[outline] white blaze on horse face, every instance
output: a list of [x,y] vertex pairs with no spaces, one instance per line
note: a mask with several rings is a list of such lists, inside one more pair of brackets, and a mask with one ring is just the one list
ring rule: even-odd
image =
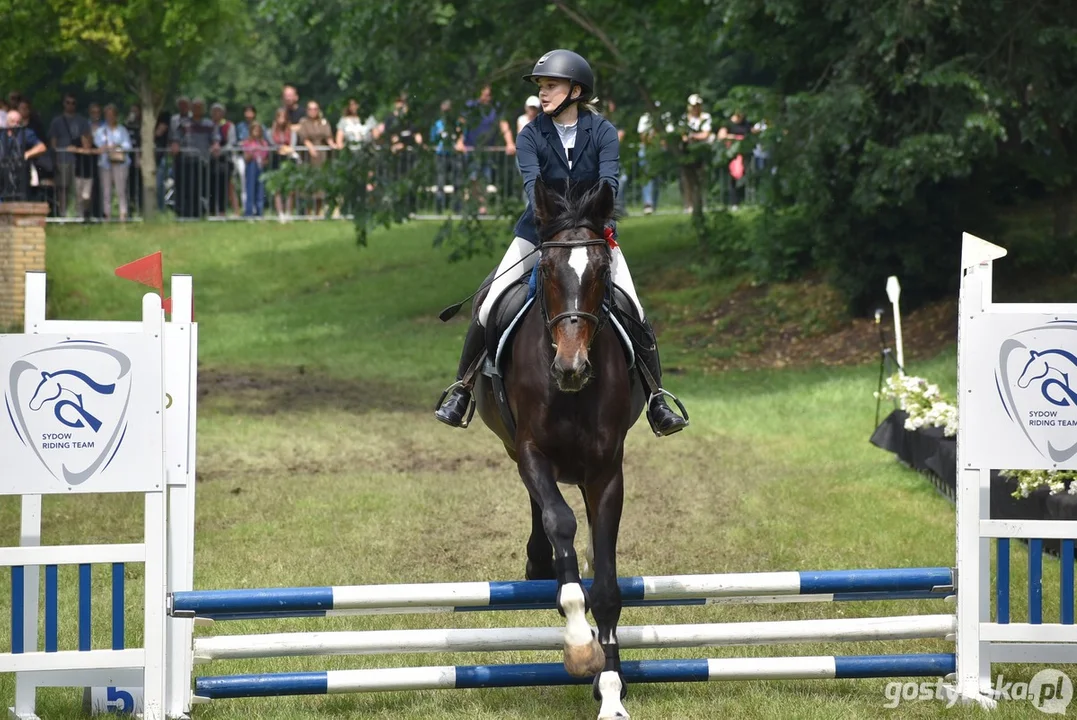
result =
[[572,249],[569,260],[569,265],[576,271],[581,287],[582,287],[583,276],[588,264],[589,257],[587,247],[578,247]]
[[[582,289],[583,280],[583,276],[588,264],[588,252],[586,247],[580,247],[571,249],[569,264],[577,274],[580,288]],[[574,310],[579,310],[579,293],[573,298]]]

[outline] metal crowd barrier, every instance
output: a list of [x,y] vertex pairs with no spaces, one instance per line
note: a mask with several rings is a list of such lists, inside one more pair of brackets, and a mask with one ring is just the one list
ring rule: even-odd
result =
[[[245,161],[241,148],[223,148],[218,154],[155,149],[155,173],[152,197],[163,216],[177,220],[325,219],[325,198],[316,193],[273,193],[265,188],[265,175],[286,163],[310,164],[311,151],[301,145],[288,158],[271,151],[264,166]],[[49,223],[136,220],[142,218],[143,187],[140,150],[125,152],[129,160],[118,172],[99,163],[100,154],[77,154],[64,150],[54,152],[52,177],[16,162],[0,160],[0,202],[19,199],[46,202],[50,205]],[[463,212],[465,198],[476,198],[481,209],[493,216],[509,198],[517,207],[526,201],[515,157],[495,147],[464,154],[455,152],[434,153],[419,192],[408,199],[415,217],[440,217]],[[646,164],[628,147],[623,152],[618,204],[622,214],[641,214],[645,198],[651,201],[651,211],[658,213],[682,213],[681,180],[675,171],[658,178],[648,177]],[[711,191],[704,203],[708,206],[750,205],[756,202],[757,179],[769,168],[760,168],[749,155],[745,157],[746,175],[739,181],[732,181],[724,164],[716,162],[701,170],[700,182]],[[372,182],[393,183],[414,170],[416,157],[409,151],[390,153],[387,149],[385,159]],[[320,145],[316,150],[327,159],[343,151]]]

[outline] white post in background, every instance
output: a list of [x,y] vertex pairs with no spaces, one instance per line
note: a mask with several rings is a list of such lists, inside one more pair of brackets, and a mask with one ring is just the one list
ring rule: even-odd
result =
[[895,338],[895,347],[899,371],[903,376],[905,365],[904,360],[901,321],[899,302],[901,291],[901,286],[896,276],[890,276],[887,281],[886,290],[893,309]]

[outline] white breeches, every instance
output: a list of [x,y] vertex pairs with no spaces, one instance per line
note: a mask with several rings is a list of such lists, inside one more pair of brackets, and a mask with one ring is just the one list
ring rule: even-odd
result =
[[611,251],[611,274],[614,284],[622,289],[634,305],[641,320],[645,320],[645,314],[636,292],[629,268],[619,245]]
[[520,279],[530,273],[539,259],[539,253],[534,253],[521,262],[519,262],[536,248],[524,238],[516,237],[508,248],[495,274],[495,280],[491,283],[488,293],[479,310],[478,317],[479,323],[486,328],[489,313],[496,300],[509,287]]
[[[490,310],[499,296],[510,286],[530,273],[539,259],[539,253],[534,253],[521,262],[522,259],[534,250],[534,246],[524,238],[516,237],[510,245],[498,268],[486,298],[479,309],[478,318],[480,325],[486,326]],[[642,306],[638,298],[628,266],[619,246],[611,251],[611,276],[614,284],[621,288],[632,301],[641,319],[645,318]]]

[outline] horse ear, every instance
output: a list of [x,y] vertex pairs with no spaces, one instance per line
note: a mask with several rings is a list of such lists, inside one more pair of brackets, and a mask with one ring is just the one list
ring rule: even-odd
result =
[[589,210],[588,215],[599,220],[603,225],[613,218],[615,211],[615,198],[613,188],[607,183],[601,183],[593,197]]
[[541,179],[536,179],[533,189],[534,206],[533,211],[538,225],[543,226],[551,219],[556,216],[555,199]]

